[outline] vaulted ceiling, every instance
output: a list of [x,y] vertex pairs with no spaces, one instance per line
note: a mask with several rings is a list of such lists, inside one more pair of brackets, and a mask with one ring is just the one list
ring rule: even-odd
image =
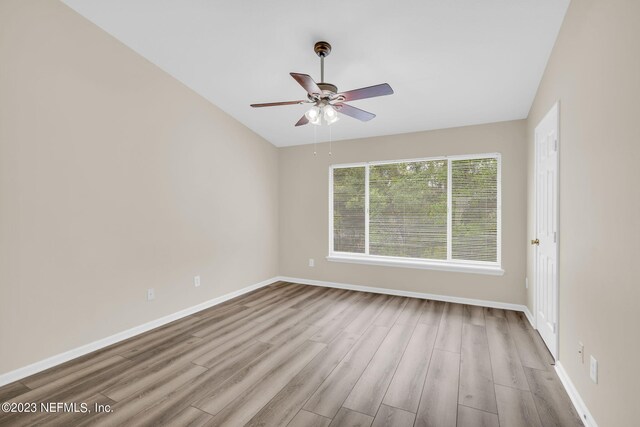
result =
[[[351,104],[378,115],[372,121],[363,123],[345,116],[330,128],[333,140],[393,134],[526,118],[570,0],[406,0],[391,2],[384,0],[328,0],[317,2],[301,0],[238,1],[172,0],[63,0],[66,4],[278,147],[314,142],[314,126],[293,127],[306,109],[303,105],[257,109],[249,107],[250,103],[304,99],[304,90],[289,76],[290,72],[306,73],[320,81],[320,61],[313,51],[314,41],[327,40],[334,48],[325,62],[325,80],[347,90],[387,82],[394,88],[395,95],[357,101]],[[316,128],[318,141],[329,140],[328,127]]]

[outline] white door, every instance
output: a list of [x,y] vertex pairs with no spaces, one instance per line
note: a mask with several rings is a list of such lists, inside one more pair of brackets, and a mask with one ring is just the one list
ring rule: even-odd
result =
[[534,266],[536,302],[536,324],[539,332],[555,359],[558,359],[558,159],[559,137],[559,110],[557,102],[535,129],[535,230],[536,234],[532,242],[535,246],[535,262]]

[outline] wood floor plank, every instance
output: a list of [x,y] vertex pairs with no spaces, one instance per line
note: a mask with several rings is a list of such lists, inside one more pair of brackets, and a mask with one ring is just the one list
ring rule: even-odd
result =
[[448,427],[456,427],[459,373],[460,354],[434,349],[415,421],[415,427],[429,426]]
[[352,349],[309,399],[303,409],[332,419],[338,411],[372,358],[389,331],[389,328],[374,325],[366,331]]
[[305,309],[310,305],[325,298],[329,297],[331,293],[330,289],[321,287],[313,286],[308,286],[306,293],[302,295],[302,298],[298,297],[293,304],[289,303],[290,307],[294,309]]
[[167,425],[180,426],[199,427],[209,426],[213,417],[211,415],[204,412],[196,408],[189,406],[180,412],[174,417],[168,420]]
[[543,340],[538,331],[536,330],[530,330],[529,333],[538,351],[538,353],[542,358],[544,362],[548,367],[551,371],[556,362]]
[[529,368],[525,368],[526,377],[530,384],[532,393],[539,417],[543,426],[583,427],[583,424],[570,399],[555,372],[549,371],[543,371]]
[[400,324],[392,327],[372,359],[343,404],[344,407],[372,416],[375,415],[384,397],[390,383],[412,335],[415,327],[409,324]]
[[506,319],[506,311],[503,309],[496,308],[490,307],[484,307],[484,311],[485,319],[488,317],[495,317],[499,318]]
[[151,344],[143,346],[139,348],[135,348],[121,355],[121,356],[126,358],[135,362],[144,362],[159,355],[172,353],[176,347],[182,345],[189,346],[202,340],[202,338],[192,336],[186,332],[179,332],[172,338],[156,343],[156,345]]
[[393,296],[382,311],[376,319],[374,324],[381,326],[392,327],[400,315],[409,299],[397,296]]
[[510,333],[506,318],[502,318],[491,316],[485,318],[493,375],[495,383],[524,390],[529,390],[523,367],[520,361],[518,352],[512,337]]
[[[201,365],[212,366],[219,361],[221,355],[233,353],[239,345],[237,341],[245,342],[252,341],[251,337],[247,338],[245,333],[236,337],[232,335],[224,335],[212,340],[204,340],[190,346],[182,345],[176,347],[171,355],[163,354],[150,359],[144,364],[138,364],[139,368],[129,373],[121,379],[110,386],[101,390],[102,393],[116,401],[120,401],[142,390],[148,385],[158,381],[164,377],[171,374],[175,367],[191,363],[195,360],[199,360]],[[208,358],[201,361],[198,358],[207,353]]]
[[8,401],[12,399],[17,396],[24,394],[32,390],[21,382],[17,382],[11,383],[0,388],[0,403]]
[[481,326],[485,326],[484,313],[483,307],[479,306],[469,305],[463,305],[463,322],[466,323]]
[[435,348],[442,350],[459,353],[461,348],[462,326],[462,313],[463,315],[462,305],[450,303],[446,303],[442,315],[436,339]]
[[370,298],[363,293],[356,293],[355,297],[350,295],[351,300],[346,307],[342,307],[338,302],[336,309],[338,310],[331,316],[327,316],[314,323],[322,328],[310,339],[315,341],[328,343],[336,337],[345,327],[353,321],[368,304]]
[[415,419],[415,414],[404,410],[384,405],[381,406],[374,419],[372,427],[412,427]]
[[326,346],[322,343],[304,342],[313,334],[314,330],[309,330],[295,337],[289,342],[277,348],[235,374],[216,389],[207,397],[196,402],[193,406],[213,415],[217,414],[228,404],[255,384],[265,375],[287,361],[306,360],[305,365],[319,352]]
[[[301,313],[305,314],[303,322],[309,325],[314,325],[325,322],[327,320],[332,318],[335,314],[337,307],[338,300],[332,298],[326,298],[313,303],[308,307],[303,310],[300,310]],[[347,295],[349,293],[344,290],[336,290],[335,296],[340,297],[336,295]]]
[[517,327],[524,330],[533,330],[532,326],[529,322],[526,316],[523,312],[519,311],[509,310],[505,310],[506,315],[508,322],[511,327]]
[[228,341],[219,347],[196,358],[192,359],[192,363],[209,368],[224,362],[225,360],[234,359],[244,352],[253,348],[263,348],[268,349],[270,344],[262,343],[251,338],[245,339],[247,340]]
[[206,372],[206,368],[195,365],[191,365],[179,370],[171,377],[166,378],[162,383],[155,384],[153,388],[146,389],[144,394],[114,404],[112,413],[95,414],[95,416],[85,420],[81,425],[102,426],[119,426],[131,423],[137,415],[147,409],[154,402],[169,394],[174,390],[196,378]]
[[522,365],[534,369],[545,370],[549,369],[551,365],[546,361],[542,354],[540,354],[538,345],[535,341],[535,337],[530,329],[525,329],[518,327],[514,327],[510,324],[510,331],[516,346]]
[[258,341],[274,345],[278,345],[287,341],[292,337],[296,336],[304,331],[311,331],[314,335],[319,329],[319,327],[311,325],[301,322],[301,319],[293,317],[290,323],[284,323],[275,327],[273,327],[266,331],[256,338]]
[[[195,336],[213,338],[232,331],[245,324],[259,320],[260,322],[275,321],[288,316],[293,310],[286,306],[287,296],[281,296],[280,298],[273,299],[269,302],[265,304],[255,305],[250,307],[244,306],[245,310],[239,313],[227,316],[214,322],[205,323],[200,325],[194,330],[188,332]],[[283,302],[282,306],[277,302]]]
[[441,301],[428,300],[424,300],[422,307],[422,312],[418,322],[431,325],[438,327],[440,324],[442,316],[446,303]]
[[341,408],[331,423],[329,427],[370,427],[373,421],[373,417],[353,411],[345,408]]
[[282,317],[296,312],[296,310],[292,308],[288,302],[284,302],[281,304],[274,304],[257,311],[249,320],[253,322],[262,323],[272,321]]
[[328,427],[332,420],[328,418],[306,411],[300,410],[286,427]]
[[542,427],[531,392],[516,389],[500,385],[495,385],[496,397],[497,401],[499,421],[502,426],[525,427]]
[[[290,381],[312,360],[325,348],[325,344],[308,341],[293,352],[292,356],[284,360],[277,366],[256,382],[247,390],[225,406],[226,400],[218,406],[221,410],[217,414],[212,421],[213,425],[231,427],[245,425],[256,414]],[[212,405],[208,403],[202,408],[211,414]]]
[[469,323],[463,325],[462,347],[460,369],[460,382],[458,403],[467,406],[488,412],[497,413],[497,409],[490,355],[485,327]]
[[390,297],[386,295],[380,295],[371,298],[369,303],[356,317],[345,329],[348,332],[361,334],[375,321],[377,317],[383,310],[386,304],[390,301]]
[[485,412],[483,411],[461,405],[458,405],[458,414],[457,427],[500,427],[500,425],[497,414]]
[[411,324],[415,325],[418,321],[423,311],[423,305],[425,304],[425,300],[422,300],[414,298],[409,298],[408,301],[400,315],[396,321],[397,324]]
[[148,401],[146,407],[136,415],[136,423],[140,425],[144,425],[143,421],[152,426],[168,422],[177,413],[201,399],[205,398],[214,390],[230,378],[239,372],[246,369],[257,362],[253,361],[248,364],[244,358],[238,357],[239,358],[227,359],[222,363],[208,370],[193,380],[176,388],[169,393],[152,401]]
[[110,358],[98,361],[94,365],[85,367],[58,379],[10,399],[9,402],[40,402],[50,398],[57,392],[65,388],[79,383],[94,375],[104,369],[123,363],[130,362],[120,356],[112,356]]
[[[263,295],[267,293],[273,293],[278,291],[283,288],[289,287],[293,284],[283,281],[279,281],[269,285],[238,296],[220,305],[223,306],[242,305],[246,302]],[[219,306],[215,306],[208,309],[203,310],[197,313],[197,315],[202,316],[206,316],[212,310]]]
[[314,325],[323,327],[338,320],[343,327],[352,321],[355,316],[350,318],[349,315],[350,311],[357,312],[357,309],[363,301],[367,299],[367,294],[363,292],[348,291],[342,298],[335,301],[333,305],[334,309],[330,316],[327,316],[314,322]]
[[173,370],[172,365],[178,365],[188,363],[197,360],[201,365],[211,367],[220,360],[223,356],[232,354],[241,345],[252,340],[262,331],[270,327],[270,323],[259,325],[248,323],[241,323],[236,331],[229,330],[210,335],[207,339],[187,347],[188,341],[175,347],[173,354],[169,353],[158,355],[145,361],[146,365],[128,375],[110,387],[102,390],[103,394],[115,400],[119,401],[141,389],[147,384],[152,383]]
[[413,413],[417,412],[418,407],[433,350],[437,332],[437,328],[431,325],[418,323],[395,373],[384,398],[382,402],[386,405],[406,410]]
[[[103,366],[67,384],[60,388],[49,388],[49,384],[36,389],[24,396],[22,401],[57,402],[83,402],[95,395],[98,394],[102,387],[107,387],[137,368],[135,363],[121,357],[121,360],[107,366]],[[28,423],[18,422],[12,422],[11,425],[15,427],[26,425],[38,425],[51,419],[57,417],[56,413],[51,413],[44,411],[39,411]],[[26,397],[33,392],[39,393],[38,397],[32,396]]]
[[274,347],[272,345],[259,342],[254,342],[246,347],[242,347],[239,351],[222,358],[216,359],[216,362],[208,366],[209,372],[227,372],[237,368],[247,366],[262,356]]
[[305,288],[303,286],[295,285],[289,285],[289,286],[281,288],[272,292],[265,293],[264,295],[252,299],[248,301],[243,302],[243,305],[250,307],[267,304],[272,304],[280,300],[284,297],[297,293],[304,291]]
[[285,386],[248,422],[245,426],[278,427],[287,424],[296,414],[309,398],[353,347],[359,338],[359,335],[343,332],[320,353],[297,375]]

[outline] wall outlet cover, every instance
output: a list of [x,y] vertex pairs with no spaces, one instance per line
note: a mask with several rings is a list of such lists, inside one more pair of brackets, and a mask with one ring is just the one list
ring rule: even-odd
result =
[[154,288],[149,288],[147,291],[147,300],[150,301],[154,300],[155,298],[155,292]]
[[314,259],[310,258],[308,262],[309,267],[314,267],[315,263]]
[[194,276],[194,285],[195,287],[199,287],[201,285],[200,276]]

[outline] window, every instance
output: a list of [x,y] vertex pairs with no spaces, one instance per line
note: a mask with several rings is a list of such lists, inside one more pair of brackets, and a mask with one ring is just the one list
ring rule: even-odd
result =
[[493,274],[503,274],[500,264],[500,154],[489,154],[388,162],[377,162],[331,166],[330,173],[330,247],[329,260],[336,261],[405,266]]

